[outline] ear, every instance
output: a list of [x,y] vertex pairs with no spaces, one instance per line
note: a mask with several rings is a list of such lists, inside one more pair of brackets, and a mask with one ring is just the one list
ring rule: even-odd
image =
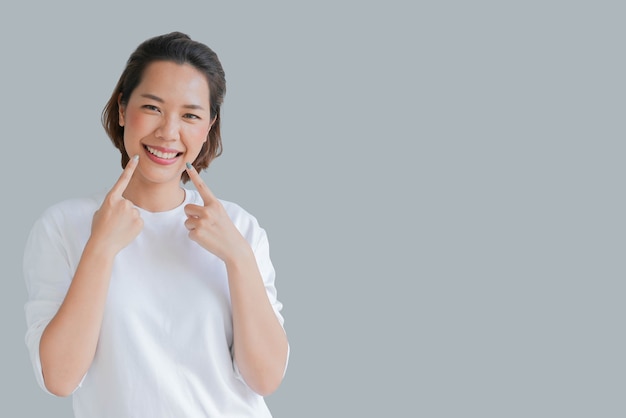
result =
[[124,119],[126,107],[122,104],[121,100],[122,98],[122,94],[121,92],[118,96],[118,101],[117,99],[118,105],[118,113],[119,125],[124,128],[125,123],[125,119]]

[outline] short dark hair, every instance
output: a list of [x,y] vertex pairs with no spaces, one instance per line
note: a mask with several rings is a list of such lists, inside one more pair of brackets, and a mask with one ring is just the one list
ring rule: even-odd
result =
[[[193,40],[186,34],[179,32],[172,32],[167,34],[153,37],[141,43],[129,58],[116,86],[102,113],[102,123],[107,134],[115,146],[121,153],[121,162],[123,169],[130,160],[124,145],[124,129],[119,123],[119,101],[122,105],[126,105],[133,91],[140,83],[144,72],[148,65],[156,61],[170,61],[179,64],[189,64],[205,75],[209,86],[210,115],[213,123],[208,135],[208,140],[204,143],[196,160],[192,163],[198,172],[208,167],[211,161],[222,153],[222,145],[220,129],[220,110],[226,90],[225,74],[217,55],[214,51],[204,44]],[[188,173],[184,171],[181,178],[185,184],[189,179]]]

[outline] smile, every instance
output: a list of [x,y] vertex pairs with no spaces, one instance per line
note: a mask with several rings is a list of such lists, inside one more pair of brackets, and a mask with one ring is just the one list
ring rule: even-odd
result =
[[155,156],[162,159],[172,159],[182,154],[183,153],[177,152],[164,152],[146,145],[144,145],[145,149],[150,153]]

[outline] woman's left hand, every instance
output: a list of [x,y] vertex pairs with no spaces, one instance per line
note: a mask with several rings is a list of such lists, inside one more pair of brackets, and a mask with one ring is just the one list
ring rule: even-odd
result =
[[221,203],[213,194],[192,165],[187,171],[189,177],[202,197],[204,204],[203,206],[192,204],[186,205],[184,209],[188,218],[185,222],[185,226],[189,231],[189,237],[208,251],[212,253],[227,263],[250,251],[249,244],[235,226]]

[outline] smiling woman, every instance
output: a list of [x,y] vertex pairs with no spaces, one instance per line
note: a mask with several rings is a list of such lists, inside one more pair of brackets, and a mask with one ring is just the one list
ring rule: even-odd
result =
[[[73,396],[75,417],[240,416],[271,417],[263,397],[277,389],[284,377],[289,350],[276,289],[267,236],[254,217],[236,204],[218,199],[198,175],[221,152],[220,109],[225,91],[225,76],[216,54],[204,44],[198,43],[181,33],[175,32],[144,41],[131,56],[103,112],[103,124],[113,143],[121,151],[123,173],[107,194],[63,201],[48,209],[32,228],[24,254],[24,274],[29,297],[26,305],[27,325],[26,341],[37,379],[44,391],[60,396]],[[191,179],[196,190],[181,187]]]
[[[181,174],[185,168],[185,162],[194,161],[207,141],[212,124],[215,119],[211,119],[208,84],[204,75],[192,65],[165,61],[155,61],[146,67],[140,82],[128,99],[120,95],[118,99],[119,125],[124,128],[123,147],[128,155],[141,155],[134,177],[134,181],[125,191],[124,196],[135,202],[147,190],[159,189],[167,182],[174,189],[180,189]],[[162,208],[158,206],[146,208],[157,212],[166,209],[168,203],[164,202],[166,206]]]

